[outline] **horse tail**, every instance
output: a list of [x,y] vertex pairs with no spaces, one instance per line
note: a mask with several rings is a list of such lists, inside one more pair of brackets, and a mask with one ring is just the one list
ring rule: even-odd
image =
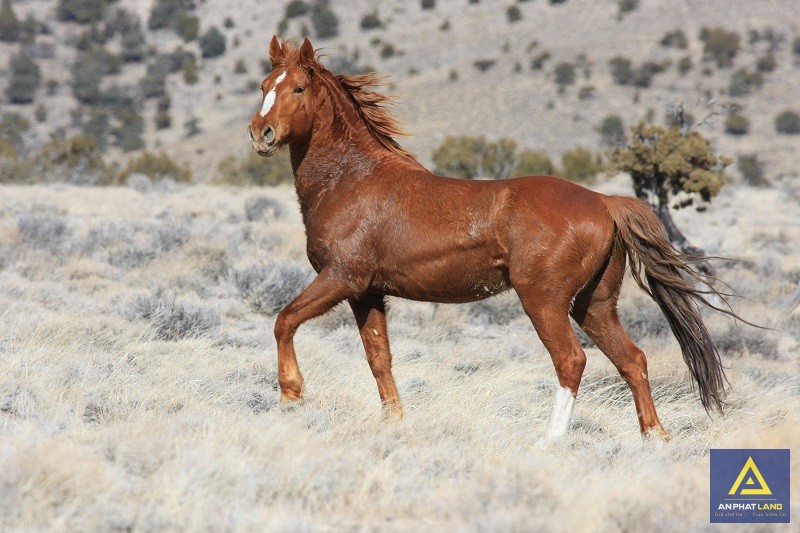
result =
[[716,408],[721,413],[723,409],[724,388],[726,380],[720,356],[701,317],[698,303],[738,318],[732,311],[720,308],[706,300],[705,295],[716,294],[724,301],[724,296],[710,286],[700,275],[690,268],[689,264],[702,258],[682,253],[675,249],[669,240],[659,219],[647,204],[633,197],[607,196],[604,199],[609,213],[616,227],[614,241],[628,255],[631,272],[638,286],[656,302],[665,316],[680,346],[684,360],[699,390],[700,399],[706,411]]

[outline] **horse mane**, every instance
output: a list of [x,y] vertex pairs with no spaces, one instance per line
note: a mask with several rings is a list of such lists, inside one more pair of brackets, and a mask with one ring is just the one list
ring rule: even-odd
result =
[[286,66],[290,63],[296,62],[320,75],[328,73],[337,81],[340,88],[344,89],[371,135],[385,148],[399,155],[415,160],[412,154],[399,145],[393,137],[409,135],[400,122],[390,111],[387,106],[393,105],[395,98],[366,88],[371,87],[385,86],[385,76],[374,73],[368,73],[348,75],[342,74],[337,75],[327,70],[316,56],[310,63],[301,61],[298,48],[291,42],[284,41],[282,46],[286,59],[280,64],[273,67]]

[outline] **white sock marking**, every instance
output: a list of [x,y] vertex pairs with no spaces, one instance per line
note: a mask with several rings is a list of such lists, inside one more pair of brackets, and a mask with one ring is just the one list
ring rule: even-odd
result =
[[263,103],[259,114],[262,118],[268,113],[274,104],[276,96],[276,90],[279,84],[282,82],[286,75],[285,71],[280,74],[276,80],[274,87],[265,95]]
[[551,439],[556,439],[564,436],[568,431],[575,400],[575,397],[570,389],[565,387],[560,387],[555,396],[554,407],[548,425],[548,437]]

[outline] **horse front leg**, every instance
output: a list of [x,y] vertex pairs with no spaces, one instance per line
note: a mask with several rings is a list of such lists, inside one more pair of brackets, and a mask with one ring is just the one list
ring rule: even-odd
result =
[[275,325],[274,332],[277,343],[278,361],[278,380],[281,392],[281,407],[285,408],[294,404],[302,404],[303,396],[303,377],[298,367],[293,340],[295,334],[300,325],[309,320],[325,313],[341,302],[355,294],[352,285],[336,276],[326,268],[322,270],[312,283],[294,300],[279,313]]
[[367,295],[361,298],[348,300],[353,311],[371,370],[376,380],[378,390],[384,409],[401,418],[404,413],[391,370],[391,355],[388,337],[384,297],[380,295]]

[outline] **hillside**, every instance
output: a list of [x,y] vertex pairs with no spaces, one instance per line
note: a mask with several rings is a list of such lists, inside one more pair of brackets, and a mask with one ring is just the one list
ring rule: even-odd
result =
[[[606,116],[618,116],[626,126],[646,117],[661,123],[668,105],[681,103],[720,152],[733,156],[756,153],[769,178],[796,174],[800,163],[800,136],[776,133],[775,118],[786,109],[800,112],[800,60],[796,39],[800,38],[800,4],[790,1],[751,2],[744,0],[683,1],[643,0],[623,14],[617,1],[509,2],[446,0],[379,4],[357,0],[330,3],[338,23],[335,37],[320,38],[312,20],[312,10],[283,22],[288,2],[255,2],[162,0],[158,2],[53,0],[10,3],[19,21],[30,15],[48,28],[24,44],[1,42],[3,80],[9,80],[9,59],[23,46],[41,68],[42,80],[30,104],[2,103],[3,113],[16,112],[28,117],[39,139],[85,130],[88,124],[102,137],[111,137],[101,118],[92,119],[92,103],[79,104],[70,85],[75,69],[76,47],[101,48],[117,58],[125,49],[123,35],[117,11],[126,10],[128,26],[138,23],[143,31],[142,60],[122,61],[116,73],[102,74],[102,87],[127,94],[144,121],[142,140],[148,149],[160,149],[191,162],[197,180],[208,179],[219,160],[228,155],[244,156],[248,149],[243,127],[258,102],[257,85],[263,76],[268,39],[281,27],[284,38],[308,33],[331,67],[373,69],[391,75],[390,91],[399,94],[398,112],[415,136],[401,141],[427,164],[432,150],[448,135],[470,134],[513,138],[522,147],[547,150],[555,159],[567,149],[580,145],[599,152],[603,148],[598,127]],[[186,41],[175,28],[148,29],[156,6],[175,5],[197,20],[197,37]],[[740,43],[729,64],[722,66],[704,53],[703,28],[733,32]],[[82,3],[103,6],[95,23],[57,20],[60,6]],[[142,89],[142,79],[152,84],[162,68],[167,68],[163,93],[169,96],[169,126],[158,130],[155,123],[159,105],[159,89]],[[213,26],[225,37],[225,53],[203,59],[199,39]],[[745,134],[725,133],[726,116],[732,111],[750,121]],[[609,62],[615,58],[630,60],[629,79],[620,85]],[[183,73],[190,54],[196,67],[197,83],[186,83]],[[119,142],[108,142],[107,155],[120,159]],[[665,47],[660,41],[679,29],[683,36]],[[124,119],[116,118],[112,109],[108,123],[120,122],[117,137],[124,134]],[[36,122],[36,106],[46,108],[46,119]],[[194,119],[197,133],[189,137],[186,123]],[[93,32],[106,37],[86,38]],[[735,73],[738,81],[730,96]]]

